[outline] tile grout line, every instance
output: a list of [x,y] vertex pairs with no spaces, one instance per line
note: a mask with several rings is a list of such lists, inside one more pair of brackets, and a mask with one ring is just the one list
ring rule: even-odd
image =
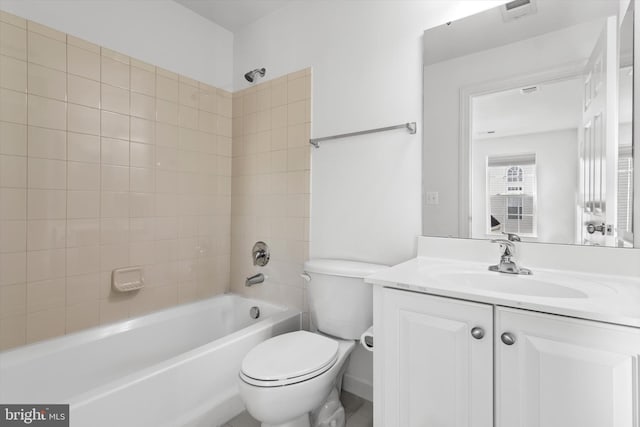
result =
[[25,55],[27,75],[26,84],[26,123],[25,127],[26,137],[26,164],[25,168],[26,178],[25,205],[25,269],[24,273],[25,281],[25,288],[24,292],[25,300],[25,313],[24,336],[24,343],[27,344],[28,330],[29,304],[28,279],[28,265],[29,217],[29,170],[29,114],[29,65],[28,58],[29,60],[28,25],[28,21],[25,21]]
[[67,239],[69,223],[69,184],[68,139],[69,120],[68,97],[68,36],[65,32],[65,121],[65,153],[66,175],[65,179],[66,183],[65,204],[65,236],[64,234],[65,262],[64,291],[64,316],[65,320],[64,329],[64,334],[68,334],[68,308],[67,280],[68,274],[67,270],[68,260],[68,244]]

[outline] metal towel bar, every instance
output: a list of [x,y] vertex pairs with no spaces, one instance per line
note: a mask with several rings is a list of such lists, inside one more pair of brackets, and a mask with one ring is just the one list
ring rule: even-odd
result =
[[415,134],[417,129],[416,122],[411,122],[398,125],[386,127],[367,130],[324,137],[310,139],[309,143],[315,147],[319,149],[319,142],[324,141],[348,137],[380,132],[398,129],[405,129],[411,134]]

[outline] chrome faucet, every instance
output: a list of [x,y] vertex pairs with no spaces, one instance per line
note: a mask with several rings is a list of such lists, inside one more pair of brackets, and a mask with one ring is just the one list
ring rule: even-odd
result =
[[246,278],[245,283],[245,287],[250,287],[264,282],[265,278],[263,274],[262,273],[258,273],[256,274]]
[[520,237],[515,234],[509,233],[504,233],[507,234],[507,239],[495,239],[490,241],[493,243],[497,243],[500,245],[501,255],[499,264],[489,266],[488,270],[503,273],[529,275],[533,274],[531,270],[526,268],[520,267],[517,264],[512,258],[515,254],[516,250],[515,244],[512,242],[520,241]]

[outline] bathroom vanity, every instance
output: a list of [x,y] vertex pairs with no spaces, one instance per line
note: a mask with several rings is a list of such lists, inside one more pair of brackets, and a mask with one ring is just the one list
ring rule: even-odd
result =
[[[423,236],[418,241],[418,257],[365,280],[374,285],[374,425],[392,427],[640,427],[640,234],[630,226],[639,222],[639,180],[637,155],[624,153],[639,135],[628,127],[640,117],[631,100],[638,97],[638,47],[640,43],[638,0],[614,2],[591,2],[588,12],[584,1],[514,2],[424,31],[424,90],[423,193]],[[505,232],[522,235],[520,265],[533,271],[531,276],[487,271],[498,262],[498,252],[487,239],[504,239]],[[540,109],[550,116],[532,115],[533,104],[555,94],[568,104],[552,101]],[[520,272],[509,263],[512,250],[504,250],[496,269]],[[557,126],[556,119],[576,106],[575,123]],[[627,156],[635,165],[626,182],[618,165]],[[557,131],[571,129],[564,139]],[[625,182],[635,184],[620,191]]]
[[[516,426],[573,427],[635,427],[639,424],[640,342],[640,281],[637,276],[620,276],[552,270],[537,266],[531,276],[511,275],[487,271],[488,263],[458,257],[435,258],[429,250],[419,250],[419,257],[367,278],[374,287],[375,350],[374,355],[374,417],[377,426],[435,426],[512,427]],[[463,242],[457,245],[491,245],[487,242]],[[494,252],[486,249],[480,258]]]

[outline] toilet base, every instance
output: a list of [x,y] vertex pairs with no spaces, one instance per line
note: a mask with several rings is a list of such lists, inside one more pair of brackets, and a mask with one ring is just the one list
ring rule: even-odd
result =
[[295,419],[282,424],[276,424],[278,425],[271,424],[261,423],[261,427],[310,427],[309,415],[307,413]]
[[355,345],[355,341],[347,340],[337,340],[339,344],[337,360],[331,368],[320,375],[304,381],[280,387],[261,387],[244,381],[242,374],[238,376],[239,390],[248,412],[257,420],[261,422],[261,427],[343,427],[344,411],[339,401],[339,393],[342,382],[342,377],[346,368],[346,362]]
[[[345,412],[339,397],[339,388],[334,388],[320,407],[311,412],[310,418],[312,427],[345,427]],[[343,373],[341,370],[340,376],[341,378]]]

